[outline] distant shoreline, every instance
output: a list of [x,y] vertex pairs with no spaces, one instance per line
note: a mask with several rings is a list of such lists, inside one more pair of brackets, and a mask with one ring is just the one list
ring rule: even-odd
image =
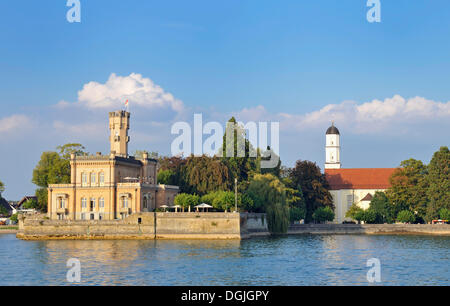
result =
[[427,224],[366,224],[362,225],[354,224],[305,224],[303,225],[290,225],[288,232],[289,235],[309,234],[354,234],[377,235],[427,235],[446,236],[450,236],[450,224],[444,224],[435,225]]
[[0,234],[16,234],[20,231],[19,230],[18,226],[0,226]]

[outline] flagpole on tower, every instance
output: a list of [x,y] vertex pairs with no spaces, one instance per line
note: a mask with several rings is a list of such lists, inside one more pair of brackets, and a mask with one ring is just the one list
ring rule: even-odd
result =
[[125,111],[128,112],[129,112],[129,103],[128,98],[125,103]]

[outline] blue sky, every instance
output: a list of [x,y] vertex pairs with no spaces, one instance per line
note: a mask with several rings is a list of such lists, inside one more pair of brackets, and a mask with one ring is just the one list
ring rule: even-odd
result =
[[[192,121],[193,113],[200,112],[209,120],[224,122],[233,114],[242,120],[279,121],[281,130],[280,149],[283,163],[290,166],[298,159],[310,159],[322,166],[324,161],[324,131],[334,119],[342,134],[342,160],[344,167],[395,167],[403,160],[412,157],[428,162],[433,152],[449,142],[450,96],[450,3],[445,0],[381,0],[381,23],[368,23],[366,19],[366,0],[268,1],[125,1],[81,0],[81,23],[68,23],[66,1],[43,0],[37,1],[5,0],[0,2],[0,113],[0,179],[7,185],[6,198],[16,199],[33,192],[35,187],[31,182],[31,173],[42,152],[65,142],[79,141],[91,152],[107,151],[107,112],[126,96],[130,98],[130,108],[133,113],[131,149],[148,149],[170,154],[170,125],[177,120]],[[161,96],[156,103],[151,96],[140,96],[123,88],[129,81],[153,91],[160,90],[173,97]],[[107,90],[103,99],[97,97],[98,90]],[[84,86],[91,83],[90,91]]]

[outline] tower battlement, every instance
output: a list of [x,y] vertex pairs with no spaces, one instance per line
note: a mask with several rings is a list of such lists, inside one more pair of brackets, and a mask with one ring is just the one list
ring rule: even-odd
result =
[[109,113],[110,142],[111,152],[119,156],[128,157],[128,142],[130,141],[130,137],[128,136],[130,113],[125,111],[117,111]]

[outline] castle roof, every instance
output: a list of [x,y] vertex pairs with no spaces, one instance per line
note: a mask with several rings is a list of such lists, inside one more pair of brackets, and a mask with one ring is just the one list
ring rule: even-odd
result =
[[325,169],[325,175],[331,190],[352,189],[386,189],[391,186],[389,179],[396,169],[397,168],[355,168],[351,169]]

